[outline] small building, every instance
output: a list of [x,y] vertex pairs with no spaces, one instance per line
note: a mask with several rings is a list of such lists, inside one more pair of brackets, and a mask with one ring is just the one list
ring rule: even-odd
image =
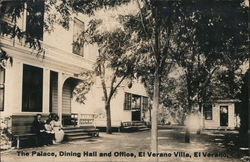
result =
[[236,110],[235,103],[239,102],[239,100],[231,99],[223,100],[218,100],[211,104],[205,104],[202,111],[203,117],[203,122],[202,124],[204,129],[234,129],[239,126],[240,121],[239,115],[237,115]]
[[[124,124],[128,124],[130,125],[134,123],[142,123],[150,121],[150,113],[149,98],[144,85],[137,80],[133,81],[132,87],[129,87],[128,85],[130,81],[125,81],[118,87],[117,91],[112,98],[110,107],[111,111],[111,126],[114,128],[120,128]],[[86,96],[86,100],[85,104],[81,104],[74,105],[76,115],[81,113],[86,114],[95,114],[96,118],[95,123],[96,127],[103,128],[107,126],[106,119],[106,114],[102,87],[98,82],[92,86],[90,92]]]

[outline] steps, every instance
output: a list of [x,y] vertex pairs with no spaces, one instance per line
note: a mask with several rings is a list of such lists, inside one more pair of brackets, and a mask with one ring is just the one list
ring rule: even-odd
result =
[[65,140],[75,140],[91,138],[97,136],[97,135],[99,132],[98,130],[93,127],[65,127],[63,128],[65,135]]
[[122,122],[122,124],[121,131],[124,132],[130,132],[141,131],[145,131],[150,129],[145,122],[139,121],[133,121],[131,122]]

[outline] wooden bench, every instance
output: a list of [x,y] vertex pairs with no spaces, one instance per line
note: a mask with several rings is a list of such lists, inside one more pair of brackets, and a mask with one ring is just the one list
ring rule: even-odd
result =
[[[31,138],[34,139],[36,147],[37,145],[38,147],[38,139],[36,134],[31,132],[32,126],[32,124],[35,118],[35,115],[13,115],[11,116],[12,132],[13,140],[16,140],[16,147],[19,148],[20,148],[20,142],[24,140],[31,140]],[[47,117],[44,117],[43,115],[42,120],[46,120]]]
[[[115,131],[119,132],[121,131],[122,121],[120,120],[112,120],[112,131]],[[102,129],[100,130],[105,131],[107,126],[106,121],[106,119],[96,119],[95,124],[96,122],[96,127]]]
[[95,129],[97,128],[93,126],[86,126],[82,127],[79,127],[84,129],[84,132],[86,132],[93,137],[99,137],[99,129]]

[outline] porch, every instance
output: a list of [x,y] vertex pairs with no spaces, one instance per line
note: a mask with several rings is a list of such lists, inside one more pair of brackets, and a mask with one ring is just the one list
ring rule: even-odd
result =
[[63,115],[62,118],[62,122],[63,128],[65,135],[65,140],[73,140],[89,138],[94,137],[98,137],[99,135],[99,129],[96,128],[95,119],[96,115],[94,114],[80,114],[72,113],[69,115]]
[[[17,148],[21,148],[29,146],[37,146],[37,136],[36,134],[32,132],[32,128],[33,122],[36,116],[37,115],[26,115],[20,114],[18,115],[12,115],[9,117],[4,119],[4,121],[0,121],[5,123],[6,127],[2,128],[5,129],[0,131],[4,132],[4,134],[12,146],[16,147]],[[98,137],[99,135],[99,130],[95,128],[95,123],[94,114],[78,114],[79,118],[78,117],[76,122],[76,118],[72,118],[72,125],[68,123],[68,125],[64,125],[63,128],[65,135],[64,141],[65,140],[69,141],[67,140],[83,139],[87,138]],[[43,122],[44,121],[48,119],[48,115],[43,113],[42,118]],[[74,116],[77,114],[71,114]]]
[[138,121],[130,121],[126,122],[122,122],[121,127],[121,131],[123,132],[127,132],[142,131],[149,130],[151,128],[151,124],[150,122]]

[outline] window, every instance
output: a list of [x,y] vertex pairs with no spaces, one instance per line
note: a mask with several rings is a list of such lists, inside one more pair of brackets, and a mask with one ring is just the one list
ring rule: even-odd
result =
[[133,110],[137,109],[141,109],[141,96],[136,95],[132,94],[131,108],[131,109],[135,109]]
[[27,1],[27,10],[26,25],[26,29],[27,37],[31,37],[36,39],[43,40],[43,34],[44,16],[44,1],[42,0],[40,0],[35,2],[31,1]]
[[212,105],[204,105],[204,111],[203,109],[204,113],[205,120],[212,120]]
[[143,97],[142,106],[143,106],[143,110],[146,111],[147,111],[148,107],[148,97]]
[[0,66],[0,111],[4,111],[4,89],[5,75],[5,69]]
[[24,65],[23,68],[23,80],[22,99],[22,111],[25,112],[42,112],[42,104],[43,86],[43,71],[41,68],[33,67],[35,66]]
[[75,18],[74,21],[73,36],[73,53],[81,56],[84,56],[84,36],[83,38],[84,32],[83,34],[84,30],[84,23],[81,21]]
[[142,96],[129,93],[125,93],[124,108],[124,110],[138,110],[140,109],[141,111],[141,108],[146,111],[148,107],[148,97],[146,97]]
[[124,107],[124,110],[131,110],[131,94],[129,93],[125,93]]
[[50,71],[50,100],[49,104],[50,102],[49,112],[55,112],[57,110],[58,104],[58,73],[53,71]]

